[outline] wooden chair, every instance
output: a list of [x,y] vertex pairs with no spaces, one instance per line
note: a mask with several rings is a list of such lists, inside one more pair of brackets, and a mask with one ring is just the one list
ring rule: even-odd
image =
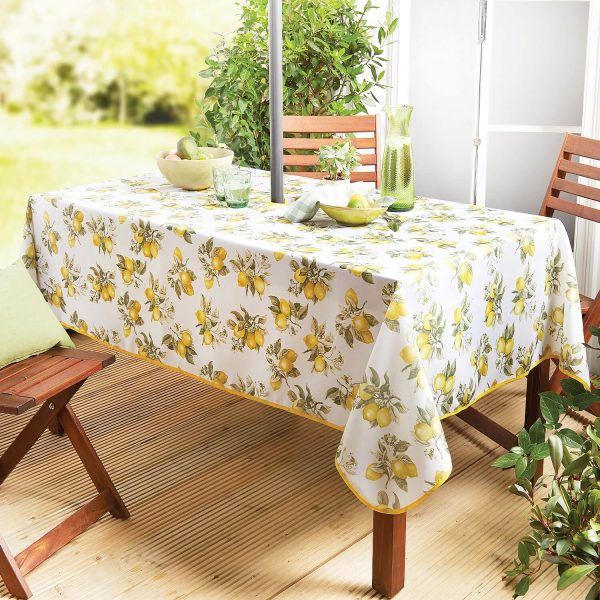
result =
[[10,593],[19,598],[29,598],[32,594],[24,577],[30,572],[108,512],[117,518],[128,519],[129,513],[69,403],[73,396],[88,377],[114,362],[114,355],[110,354],[69,349],[54,348],[44,353],[0,369],[0,413],[18,415],[36,406],[41,405],[35,414],[0,458],[0,485],[6,479],[47,428],[57,435],[66,433],[98,492],[96,496],[65,520],[14,557],[0,534],[0,575]]
[[[542,204],[540,215],[550,217],[557,211],[573,215],[577,217],[600,223],[600,188],[566,179],[568,174],[580,176],[600,182],[600,168],[573,160],[578,157],[600,160],[600,141],[571,134],[566,134],[563,144]],[[584,338],[587,343],[592,336],[589,330],[590,325],[600,326],[600,290],[594,299],[585,296],[580,294],[580,300],[583,320]],[[561,388],[560,381],[566,377],[557,368],[550,380],[548,388],[553,391],[560,392]],[[560,196],[561,192],[585,198],[599,203],[598,207],[582,205],[573,200],[569,200]],[[592,407],[594,413],[600,415],[600,406]]]
[[[283,120],[284,137],[283,142],[284,153],[283,162],[284,167],[302,167],[302,171],[294,171],[295,175],[321,179],[326,175],[316,169],[319,162],[316,152],[321,146],[334,144],[339,141],[350,141],[361,153],[362,165],[370,168],[366,170],[356,170],[351,175],[351,181],[373,182],[379,187],[380,178],[378,138],[378,119],[376,115],[357,115],[353,116],[285,116]],[[348,134],[365,133],[372,134],[367,137],[331,137],[335,134]],[[328,134],[330,137],[311,137],[311,134]]]

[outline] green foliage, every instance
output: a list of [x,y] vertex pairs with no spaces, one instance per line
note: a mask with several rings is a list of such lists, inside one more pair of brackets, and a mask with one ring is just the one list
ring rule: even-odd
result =
[[[540,394],[542,419],[538,419],[529,430],[523,429],[518,436],[518,445],[494,461],[493,466],[505,469],[514,468],[516,481],[508,488],[510,492],[527,500],[531,505],[529,534],[519,540],[517,557],[512,568],[504,574],[507,579],[519,578],[513,597],[524,596],[529,589],[532,576],[546,564],[556,565],[558,575],[557,590],[563,590],[586,576],[592,582],[585,600],[595,600],[600,594],[600,484],[598,480],[600,473],[600,418],[586,428],[586,435],[580,435],[563,424],[567,412],[584,410],[594,403],[600,402],[600,389],[594,388],[588,393],[581,383],[570,378],[562,381],[563,395],[547,392]],[[534,476],[537,462],[547,457],[551,459],[554,475],[542,477],[533,486],[531,480]],[[546,490],[546,495],[537,503],[533,496],[536,490]],[[600,339],[600,328],[591,328],[592,333]]]
[[[353,0],[285,0],[283,4],[284,44],[284,110],[286,114],[303,115],[346,115],[366,112],[367,106],[375,101],[374,89],[383,87],[384,69],[383,45],[396,28],[397,20],[388,16],[386,23],[376,27],[368,23],[369,15],[375,8],[371,0],[364,3]],[[205,137],[212,137],[227,144],[234,151],[239,162],[243,165],[269,169],[268,28],[267,0],[240,0],[241,24],[230,41],[223,41],[206,61],[208,68],[200,74],[213,80],[200,104],[201,113],[199,127]]]
[[338,142],[330,146],[322,146],[318,152],[320,163],[319,170],[327,172],[329,180],[338,180],[349,179],[352,171],[361,164],[360,154],[353,144],[349,143]]

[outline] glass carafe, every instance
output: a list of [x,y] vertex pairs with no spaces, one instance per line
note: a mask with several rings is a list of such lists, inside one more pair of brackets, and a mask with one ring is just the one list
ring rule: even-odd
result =
[[408,129],[413,107],[408,105],[400,105],[398,106],[386,106],[384,110],[387,116],[387,133],[383,161],[381,195],[384,200],[391,203],[388,209],[390,211],[404,211],[412,209],[414,205],[414,187],[412,147]]

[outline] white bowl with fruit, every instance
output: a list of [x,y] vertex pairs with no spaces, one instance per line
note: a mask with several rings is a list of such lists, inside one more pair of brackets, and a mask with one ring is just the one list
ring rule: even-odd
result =
[[194,138],[188,136],[179,140],[176,150],[161,152],[156,158],[157,166],[164,177],[175,186],[188,190],[203,190],[213,185],[213,167],[226,166],[231,165],[234,157],[233,151],[225,147],[204,147],[198,146]]

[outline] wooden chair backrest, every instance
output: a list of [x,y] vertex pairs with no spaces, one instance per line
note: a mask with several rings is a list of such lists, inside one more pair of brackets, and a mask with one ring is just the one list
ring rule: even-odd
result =
[[[358,181],[375,182],[379,188],[378,120],[376,115],[357,115],[353,116],[284,116],[283,125],[284,136],[283,143],[284,152],[283,163],[284,167],[304,167],[304,170],[295,170],[293,174],[320,179],[325,177],[325,173],[318,171],[319,160],[316,152],[321,146],[332,145],[339,141],[349,141],[361,152],[362,166],[368,166],[368,170],[356,170],[351,175],[351,181]],[[312,138],[309,134],[349,134],[366,133],[371,135],[363,137],[340,137]]]
[[[568,174],[580,176],[600,182],[600,168],[572,160],[577,157],[600,160],[600,141],[568,133],[565,137],[554,171],[541,207],[540,215],[551,217],[555,211],[566,213],[595,222],[600,222],[600,188],[566,179]],[[582,205],[574,201],[560,197],[560,193],[567,193],[597,202],[599,207]]]

